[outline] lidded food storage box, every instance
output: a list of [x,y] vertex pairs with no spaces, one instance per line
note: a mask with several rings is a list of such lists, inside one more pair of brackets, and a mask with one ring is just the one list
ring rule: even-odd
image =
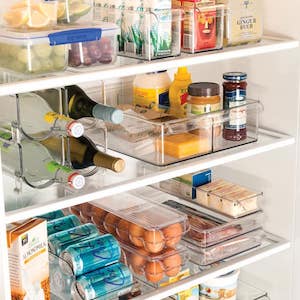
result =
[[10,0],[1,2],[0,13],[3,25],[10,28],[19,29],[31,29],[35,30],[46,29],[50,29],[57,24],[57,0]]
[[119,240],[124,243],[141,248],[150,253],[157,254],[167,248],[175,248],[180,241],[182,237],[189,228],[187,217],[185,214],[150,201],[147,199],[128,193],[123,193],[122,195],[118,195],[96,201],[90,202],[88,206],[80,207],[81,210],[80,215],[86,219],[90,217],[92,222],[98,227],[101,232],[108,232],[112,234]]
[[61,30],[23,33],[4,30],[0,30],[0,39],[1,67],[10,71],[26,74],[43,74],[53,72],[62,71],[69,65],[73,67],[84,66],[88,66],[92,64],[106,64],[114,62],[116,58],[116,37],[118,30],[116,26],[112,24],[100,24],[88,28],[80,27],[71,28],[67,30]]

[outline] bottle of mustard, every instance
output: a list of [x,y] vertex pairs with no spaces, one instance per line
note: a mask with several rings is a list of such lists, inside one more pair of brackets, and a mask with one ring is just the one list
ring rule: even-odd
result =
[[187,67],[179,67],[177,71],[174,76],[174,80],[171,84],[169,91],[169,95],[170,107],[169,113],[179,118],[183,118],[186,117],[186,110],[188,93],[187,91],[188,87],[192,82],[191,78],[191,74],[188,71]]

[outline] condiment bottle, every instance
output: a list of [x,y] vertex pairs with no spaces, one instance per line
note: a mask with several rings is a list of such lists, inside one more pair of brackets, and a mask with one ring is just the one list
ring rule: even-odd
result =
[[247,121],[247,114],[245,105],[246,103],[247,74],[242,72],[229,72],[223,74],[223,79],[225,80],[223,84],[223,105],[224,109],[229,109],[234,107],[238,107],[235,109],[231,109],[229,113],[229,121],[224,123],[223,133],[223,137],[227,140],[238,141],[246,139],[247,135],[246,125]]
[[186,115],[186,106],[188,94],[187,90],[189,85],[192,83],[191,78],[191,74],[188,72],[187,67],[179,67],[176,74],[174,76],[174,80],[171,85],[169,91],[170,109],[169,113],[179,118],[184,118]]
[[166,70],[163,71],[155,72],[139,75],[136,76],[133,83],[133,92],[134,96],[133,103],[134,105],[151,109],[158,111],[163,112],[169,109],[169,90],[171,83],[170,78]]

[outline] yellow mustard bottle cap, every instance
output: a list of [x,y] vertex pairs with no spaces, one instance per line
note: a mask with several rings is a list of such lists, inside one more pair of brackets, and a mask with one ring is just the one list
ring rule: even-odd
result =
[[191,75],[188,71],[187,67],[178,67],[177,74],[176,72],[174,76],[175,80],[179,80],[186,81],[191,80]]

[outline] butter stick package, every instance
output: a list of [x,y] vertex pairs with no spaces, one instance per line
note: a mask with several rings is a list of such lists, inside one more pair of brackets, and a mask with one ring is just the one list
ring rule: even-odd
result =
[[50,300],[49,269],[49,265],[47,241],[47,225],[46,220],[35,218],[23,222],[10,224],[7,228],[7,238],[9,262],[10,280],[12,300],[26,300],[31,299]]

